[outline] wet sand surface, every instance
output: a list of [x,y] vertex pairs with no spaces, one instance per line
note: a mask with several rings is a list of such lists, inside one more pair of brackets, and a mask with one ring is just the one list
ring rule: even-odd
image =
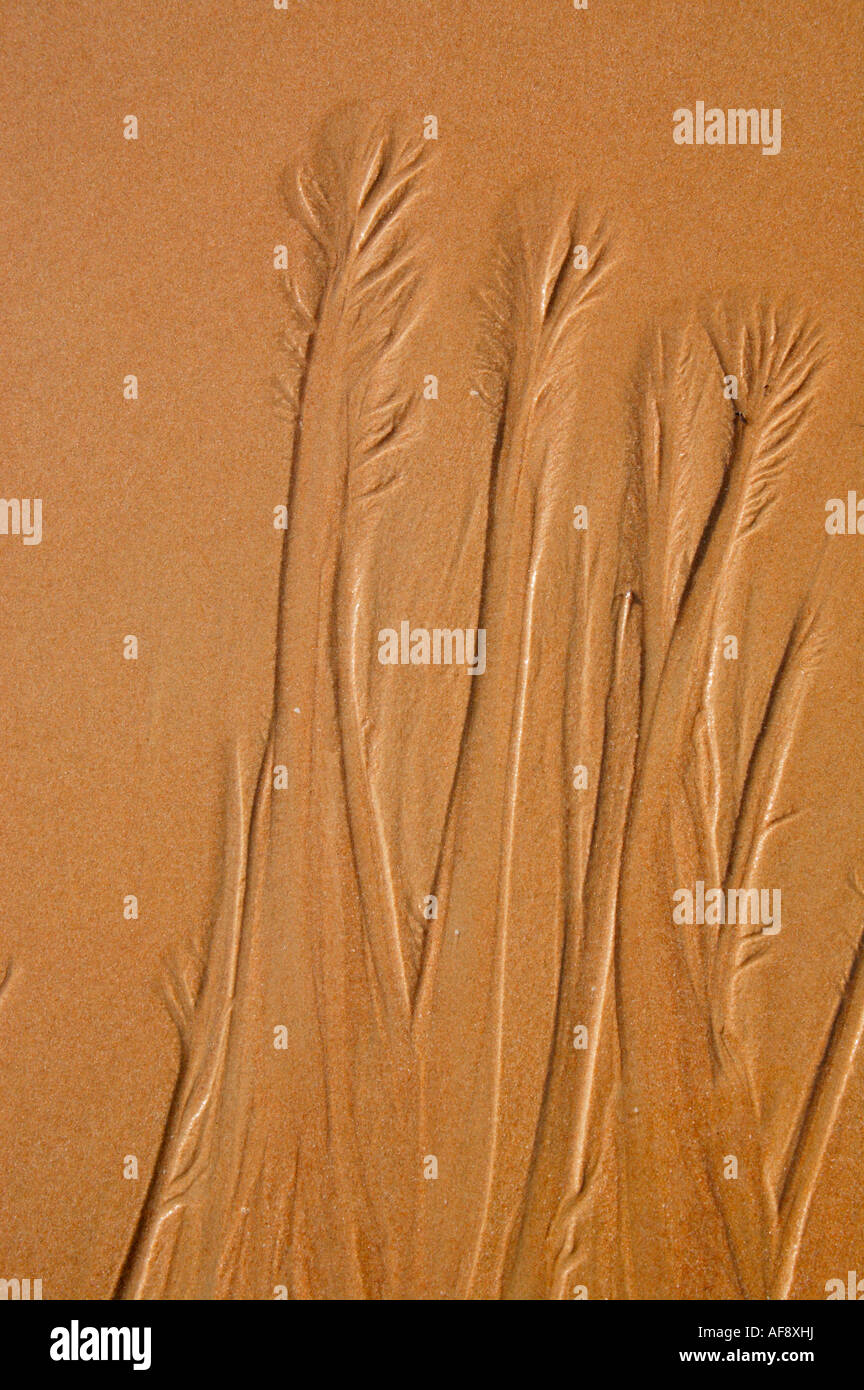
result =
[[864,581],[860,6],[598,0],[385,0],[30,5],[9,0],[2,31],[3,381],[0,936],[0,1278],[42,1279],[44,1298],[574,1299],[823,1298],[861,1264],[864,944],[862,585]]

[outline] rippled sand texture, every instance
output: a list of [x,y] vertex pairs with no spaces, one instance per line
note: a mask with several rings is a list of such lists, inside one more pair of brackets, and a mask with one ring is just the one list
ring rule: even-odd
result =
[[[51,227],[77,221],[68,289],[33,274],[34,322],[14,308],[8,492],[44,493],[44,543],[29,553],[0,536],[25,638],[9,637],[11,736],[3,756],[17,797],[0,922],[0,1037],[9,1048],[0,1087],[0,1159],[10,1178],[0,1215],[0,1274],[44,1278],[46,1297],[272,1299],[778,1299],[816,1297],[851,1268],[864,1205],[857,1117],[864,1099],[862,538],[826,532],[826,504],[861,481],[861,291],[850,284],[859,175],[837,120],[813,106],[821,67],[779,3],[744,37],[734,3],[712,44],[712,6],[677,7],[542,4],[342,5],[328,17],[264,12],[221,8],[236,49],[202,37],[216,115],[180,105],[203,91],[204,67],[171,94],[140,85],[174,46],[174,29],[144,5],[136,74],[109,102],[141,113],[139,146],[99,155],[105,212],[72,218],[82,194],[40,165],[13,220],[19,264],[41,198]],[[783,108],[783,149],[679,147],[671,139],[673,106],[715,100]],[[383,631],[485,632],[484,662],[381,662]],[[676,895],[699,884],[736,903],[782,894],[782,921],[676,921]],[[832,3],[815,26],[847,100],[860,33]],[[56,405],[27,403],[44,336],[77,352]],[[99,260],[107,288],[75,339],[80,291]],[[11,44],[25,70],[46,39],[19,15]],[[104,398],[135,369],[141,399],[109,408]],[[177,20],[178,53],[194,52],[187,18]],[[140,637],[134,663],[118,656],[125,632]],[[26,473],[41,448],[59,471]],[[194,176],[186,199],[170,153]],[[105,52],[128,52],[115,26]]]
[[[570,425],[587,317],[601,312],[605,280],[620,272],[607,224],[535,180],[507,204],[479,298],[476,392],[494,421],[479,617],[491,656],[470,691],[432,885],[436,915],[406,914],[370,747],[368,610],[376,520],[418,447],[416,400],[401,386],[400,355],[424,301],[423,265],[435,252],[412,232],[414,206],[429,175],[423,142],[351,108],[330,119],[286,183],[296,235],[294,264],[285,277],[287,372],[276,382],[293,438],[270,731],[252,808],[238,799],[226,911],[200,949],[194,982],[182,967],[164,985],[181,1044],[181,1066],[161,1160],[118,1289],[123,1296],[260,1296],[392,1298],[420,1296],[438,1283],[454,1297],[571,1297],[581,1285],[604,1297],[786,1296],[811,1194],[864,1023],[857,945],[825,1050],[779,1168],[772,1175],[760,1130],[756,1085],[738,1035],[737,990],[744,972],[772,949],[760,925],[671,929],[669,905],[676,884],[753,885],[770,841],[797,821],[783,776],[831,627],[820,573],[808,581],[782,649],[764,673],[748,663],[747,584],[802,437],[824,350],[820,335],[794,307],[723,308],[653,338],[632,387],[635,420],[611,591],[598,584],[590,531],[576,529],[567,504],[583,485]],[[583,763],[597,792],[581,796],[569,770]],[[733,666],[722,653],[731,626],[745,649]],[[723,1181],[725,1155],[738,1158],[740,1177]]]

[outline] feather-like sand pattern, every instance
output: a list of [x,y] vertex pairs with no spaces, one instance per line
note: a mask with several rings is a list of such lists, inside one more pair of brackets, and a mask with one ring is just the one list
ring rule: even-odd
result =
[[[653,334],[640,360],[620,509],[580,536],[569,521],[574,498],[589,492],[582,416],[586,345],[616,259],[607,220],[548,180],[533,180],[505,204],[480,283],[474,391],[488,410],[491,441],[478,624],[487,634],[487,671],[470,686],[433,883],[439,915],[420,924],[410,912],[378,785],[379,730],[368,691],[376,524],[404,479],[420,436],[405,359],[427,306],[425,245],[417,235],[427,145],[386,119],[348,107],[327,120],[286,174],[283,193],[292,226],[274,403],[287,422],[286,501],[270,719],[253,805],[246,806],[237,764],[221,912],[162,981],[180,1047],[177,1079],[154,1171],[117,1285],[118,1297],[158,1297],[179,1288],[224,1298],[283,1289],[294,1298],[568,1298],[584,1282],[593,1297],[790,1297],[806,1224],[864,1028],[860,939],[780,1165],[773,1164],[760,1112],[760,1065],[741,1040],[750,970],[771,967],[772,939],[747,923],[683,933],[671,924],[672,890],[700,879],[729,891],[756,886],[774,840],[806,820],[790,789],[792,764],[828,642],[824,582],[809,583],[780,650],[759,663],[746,646],[758,622],[753,580],[766,532],[782,515],[825,352],[811,320],[789,305],[723,308]],[[591,794],[570,795],[573,763],[591,764]],[[730,667],[721,654],[725,633],[741,634],[741,659]],[[430,1157],[447,1177],[438,1190],[420,1171]],[[739,1181],[722,1180],[727,1153],[740,1159]],[[615,534],[608,564],[599,536]]]
[[[691,1215],[672,1206],[673,1186],[658,1174],[646,1186],[641,1178],[654,1162],[690,1175],[690,1204],[702,1188],[702,1245],[719,1291],[762,1298],[771,1284],[777,1217],[764,1166],[753,1080],[736,1040],[733,997],[742,970],[769,946],[766,939],[730,926],[657,936],[673,886],[702,880],[729,889],[752,884],[769,837],[792,818],[778,802],[806,690],[820,659],[825,641],[806,598],[775,671],[761,723],[752,734],[749,757],[729,762],[720,748],[742,740],[740,675],[726,676],[720,656],[723,634],[735,628],[736,606],[747,580],[744,549],[780,503],[780,489],[806,417],[820,356],[819,338],[804,318],[792,312],[761,309],[747,321],[716,314],[707,331],[720,372],[710,367],[698,328],[685,333],[680,351],[662,354],[646,388],[648,425],[641,432],[646,523],[644,539],[647,692],[637,766],[633,835],[625,859],[620,931],[624,987],[621,1008],[624,1095],[651,1110],[655,1126],[648,1169],[642,1140],[632,1160],[642,1190],[630,1189],[649,1255],[638,1285],[681,1297],[681,1279],[696,1232]],[[714,421],[713,444],[722,463],[695,547],[679,519],[683,497],[708,476],[690,460],[701,394],[690,378],[701,373],[736,389],[729,398],[729,422]],[[677,1009],[680,1054],[653,1055],[642,1020],[654,997],[631,993],[641,975],[629,964],[634,943],[640,938]],[[642,810],[663,796],[664,783],[669,811],[668,887],[637,906],[629,875],[647,851],[657,865],[657,839]],[[718,1183],[722,1151],[737,1153],[747,1180]],[[649,1210],[657,1198],[668,1199],[652,1223]],[[681,583],[681,546],[689,561]],[[687,447],[674,448],[676,430]]]
[[178,1073],[162,1139],[145,1201],[116,1286],[115,1298],[158,1297],[151,1278],[152,1270],[159,1268],[165,1239],[176,1242],[185,1209],[197,1184],[212,1174],[213,1138],[236,992],[237,969],[245,905],[249,823],[242,791],[241,772],[238,759],[232,776],[236,804],[232,807],[227,830],[221,910],[213,922],[206,925],[185,962],[167,962],[161,984],[163,1000],[176,1029],[180,1052]]

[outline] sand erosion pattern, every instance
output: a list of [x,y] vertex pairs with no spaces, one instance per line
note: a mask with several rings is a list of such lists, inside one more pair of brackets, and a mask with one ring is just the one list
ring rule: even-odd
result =
[[[718,308],[652,336],[633,381],[631,447],[625,463],[611,582],[601,581],[600,528],[573,531],[573,499],[587,480],[572,431],[586,326],[597,319],[611,277],[624,273],[607,220],[540,179],[507,202],[486,271],[478,272],[480,307],[472,388],[491,420],[480,623],[487,633],[488,670],[471,684],[433,881],[438,917],[405,910],[399,859],[382,808],[369,717],[370,613],[376,519],[404,478],[419,436],[415,393],[405,386],[404,354],[430,296],[424,274],[435,253],[417,232],[428,145],[355,111],[331,117],[286,180],[293,264],[283,280],[288,314],[276,393],[291,435],[288,513],[281,567],[272,715],[254,797],[247,806],[239,767],[227,817],[222,910],[166,970],[162,990],[180,1039],[179,1073],[151,1183],[116,1290],[118,1297],[346,1298],[571,1298],[580,1286],[592,1297],[790,1297],[807,1216],[864,1026],[864,980],[858,947],[837,1001],[826,1003],[825,1047],[783,1154],[770,1153],[760,1117],[760,1076],[743,1041],[739,983],[752,967],[770,968],[772,938],[749,926],[673,927],[673,889],[701,880],[730,890],[754,885],[775,837],[806,833],[807,811],[790,784],[789,760],[831,628],[825,580],[817,569],[770,670],[748,658],[749,596],[766,532],[779,512],[825,351],[813,324],[792,305]],[[739,661],[723,661],[723,635],[742,637]],[[573,791],[572,769],[589,767],[589,787]],[[740,1177],[723,1181],[726,1155],[737,1155]],[[424,1178],[426,1155],[437,1160],[439,1180]],[[573,1048],[576,1025],[587,1028],[587,1047]]]

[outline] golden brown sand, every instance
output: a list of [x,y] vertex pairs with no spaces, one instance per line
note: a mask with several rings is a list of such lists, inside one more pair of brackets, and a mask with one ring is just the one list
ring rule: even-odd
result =
[[[861,7],[620,0],[386,0],[48,5],[9,2],[2,13],[4,221],[2,751],[0,914],[0,1278],[42,1278],[44,1298],[818,1298],[860,1263],[864,1057],[861,535],[825,530],[862,482]],[[766,113],[747,145],[727,139],[737,110]]]

